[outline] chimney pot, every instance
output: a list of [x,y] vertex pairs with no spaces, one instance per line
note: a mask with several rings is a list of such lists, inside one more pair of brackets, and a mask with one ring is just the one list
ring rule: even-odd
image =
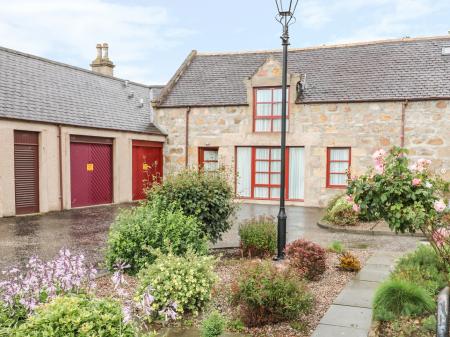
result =
[[113,76],[113,69],[115,66],[112,61],[109,60],[108,51],[108,46],[107,42],[102,44],[98,43],[96,46],[97,51],[97,55],[96,59],[94,59],[90,65],[93,72],[99,73],[104,75]]

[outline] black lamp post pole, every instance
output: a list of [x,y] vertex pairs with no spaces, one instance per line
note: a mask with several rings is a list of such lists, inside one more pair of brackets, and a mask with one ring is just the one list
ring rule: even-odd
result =
[[287,63],[289,39],[288,29],[288,25],[283,27],[283,33],[281,37],[283,49],[282,80],[282,103],[281,126],[281,165],[280,198],[280,206],[278,216],[277,215],[278,220],[277,251],[277,260],[281,260],[284,259],[286,242],[286,227],[287,217],[285,209],[285,186],[286,146],[286,125],[287,103]]

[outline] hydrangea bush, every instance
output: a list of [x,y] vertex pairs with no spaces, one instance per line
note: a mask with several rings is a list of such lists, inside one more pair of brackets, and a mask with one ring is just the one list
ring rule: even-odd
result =
[[348,198],[353,204],[355,210],[374,216],[381,216],[393,231],[402,233],[407,232],[413,233],[417,231],[422,231],[445,262],[450,264],[450,218],[449,199],[449,182],[445,181],[438,175],[434,174],[430,168],[431,161],[426,159],[420,159],[412,164],[408,159],[406,149],[394,147],[388,153],[383,150],[376,151],[373,155],[374,166],[361,176],[352,178],[347,189]]

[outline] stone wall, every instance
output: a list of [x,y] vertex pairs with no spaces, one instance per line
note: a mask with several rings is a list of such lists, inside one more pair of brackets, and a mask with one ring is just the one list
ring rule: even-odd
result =
[[[328,200],[337,193],[343,190],[326,188],[326,155],[327,147],[342,146],[351,147],[351,159],[352,173],[359,174],[365,171],[372,162],[371,156],[374,151],[380,148],[388,149],[394,145],[400,146],[402,125],[402,102],[345,103],[335,104],[295,104],[295,91],[291,90],[289,100],[289,131],[287,137],[287,146],[303,146],[305,150],[305,193],[304,202],[292,202],[296,204],[310,206],[325,206]],[[243,80],[247,87],[249,106],[211,107],[192,107],[189,113],[189,165],[198,165],[198,147],[210,146],[219,148],[219,161],[234,172],[235,146],[276,146],[280,144],[280,133],[253,133],[253,88],[264,86],[277,86],[280,82],[280,67],[274,59],[268,59],[252,78]],[[450,104],[446,101],[408,102],[405,112],[405,143],[415,158],[424,157],[434,160],[434,169],[444,172],[449,180],[450,162]],[[184,167],[186,150],[185,143],[186,108],[156,108],[155,113],[155,123],[169,135],[165,149],[165,172],[172,172]],[[293,74],[288,77],[290,88],[294,88],[300,77]]]

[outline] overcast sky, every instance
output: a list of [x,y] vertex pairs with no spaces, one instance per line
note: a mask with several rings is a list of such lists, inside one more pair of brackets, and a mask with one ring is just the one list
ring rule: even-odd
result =
[[[86,68],[95,56],[95,45],[99,42],[108,42],[110,46],[110,57],[116,65],[115,76],[149,84],[165,84],[191,50],[206,51],[232,51],[270,49],[279,48],[280,25],[274,20],[275,10],[275,0],[55,0],[0,0],[0,45]],[[409,36],[447,35],[450,28],[450,0],[300,0],[297,12],[298,21],[291,29],[291,46],[298,47]]]

